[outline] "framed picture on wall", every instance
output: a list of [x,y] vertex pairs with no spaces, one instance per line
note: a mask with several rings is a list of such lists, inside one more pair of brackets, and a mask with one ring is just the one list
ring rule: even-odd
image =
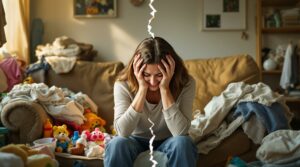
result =
[[202,20],[203,20],[202,24],[203,30],[245,30],[246,28],[246,0],[203,0],[203,16]]
[[116,17],[117,15],[117,0],[74,0],[74,16],[80,18],[80,17],[87,18],[95,18],[93,17],[105,18]]

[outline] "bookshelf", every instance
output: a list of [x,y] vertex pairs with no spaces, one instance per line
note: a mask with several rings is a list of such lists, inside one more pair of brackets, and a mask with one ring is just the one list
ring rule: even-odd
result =
[[[263,51],[264,48],[268,48],[275,53],[278,45],[287,46],[291,42],[296,43],[294,44],[300,43],[300,14],[295,16],[287,15],[283,15],[284,12],[293,10],[294,9],[300,9],[300,0],[256,0],[256,61],[259,67],[261,80],[268,85],[275,91],[284,94],[284,90],[279,85],[282,72],[282,66],[277,66],[277,68],[273,70],[265,70],[263,66],[264,61],[268,58]],[[293,97],[285,96],[287,104],[292,112],[297,113],[300,119],[300,97]],[[276,23],[275,12],[280,13],[281,19],[280,25]],[[269,20],[271,12],[273,12],[273,22]],[[299,74],[300,77],[300,71]]]

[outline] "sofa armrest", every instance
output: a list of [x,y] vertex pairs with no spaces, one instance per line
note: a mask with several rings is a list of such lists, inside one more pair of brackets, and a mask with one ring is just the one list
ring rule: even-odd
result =
[[42,106],[39,103],[26,100],[21,99],[23,100],[17,100],[10,102],[3,106],[1,113],[1,121],[3,125],[9,129],[9,139],[14,143],[29,143],[43,136],[43,125],[46,120],[48,116],[46,112]]
[[81,92],[89,96],[98,107],[98,115],[102,118],[107,122],[106,127],[105,125],[106,130],[109,130],[109,126],[113,124],[113,109],[114,105],[113,98],[113,89],[114,83],[118,74],[124,67],[123,62],[95,62],[81,61],[77,61],[73,69],[68,73],[61,74],[57,74],[54,70],[50,68],[47,72],[43,71],[43,70],[32,73],[31,75],[34,81],[38,83],[42,82],[49,86],[55,86],[59,87],[66,88],[76,93]]

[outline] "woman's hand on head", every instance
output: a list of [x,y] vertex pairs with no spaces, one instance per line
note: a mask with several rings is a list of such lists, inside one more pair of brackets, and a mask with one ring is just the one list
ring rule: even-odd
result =
[[165,68],[162,68],[161,65],[158,65],[159,70],[160,70],[163,75],[163,77],[161,81],[160,82],[160,86],[159,84],[160,89],[168,89],[169,87],[170,82],[174,74],[175,68],[175,61],[172,57],[171,55],[167,55],[166,58],[167,62],[163,59],[161,60],[162,64]]
[[148,89],[148,85],[145,80],[143,76],[143,72],[146,67],[146,64],[141,64],[143,63],[143,59],[141,58],[140,54],[136,54],[133,62],[133,66],[134,74],[137,80],[139,85],[139,89],[146,90]]

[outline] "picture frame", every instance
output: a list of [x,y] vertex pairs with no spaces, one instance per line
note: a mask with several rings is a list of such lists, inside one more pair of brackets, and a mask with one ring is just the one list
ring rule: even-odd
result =
[[202,27],[204,31],[217,30],[246,30],[246,16],[247,0],[203,0],[203,10]]
[[117,0],[74,0],[73,5],[74,3],[74,17],[79,18],[112,18],[117,17]]

